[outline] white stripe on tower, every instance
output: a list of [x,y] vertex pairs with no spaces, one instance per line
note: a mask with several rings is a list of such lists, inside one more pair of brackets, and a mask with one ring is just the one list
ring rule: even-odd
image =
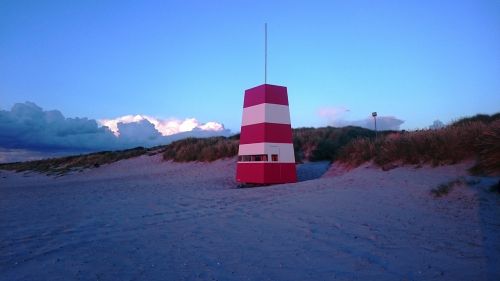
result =
[[239,155],[253,155],[268,154],[269,157],[268,162],[272,162],[271,155],[274,154],[279,154],[279,159],[274,163],[295,163],[294,151],[292,143],[267,143],[261,142],[263,143],[259,143],[245,144],[239,145]]
[[243,111],[242,122],[242,126],[264,123],[288,124],[292,123],[290,121],[289,107],[286,105],[282,105],[266,103],[260,104],[244,108]]

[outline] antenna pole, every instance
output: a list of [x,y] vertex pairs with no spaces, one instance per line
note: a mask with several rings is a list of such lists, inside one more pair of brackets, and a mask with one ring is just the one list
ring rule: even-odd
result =
[[263,84],[267,84],[267,23],[265,23],[265,66],[264,64],[265,72],[265,81],[264,79],[265,83]]

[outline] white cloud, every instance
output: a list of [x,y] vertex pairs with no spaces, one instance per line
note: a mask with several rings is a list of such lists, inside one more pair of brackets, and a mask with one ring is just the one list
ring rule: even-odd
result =
[[207,123],[200,125],[199,128],[203,130],[220,131],[224,130],[224,126],[222,124],[215,122],[207,122]]
[[154,128],[163,136],[168,136],[184,132],[188,132],[197,129],[209,131],[220,132],[224,131],[224,127],[223,124],[215,122],[200,123],[196,118],[188,118],[183,120],[175,119],[162,119],[145,115],[127,115],[111,119],[102,119],[98,121],[100,125],[108,127],[116,136],[120,136],[120,131],[117,124],[121,123],[125,124],[132,123],[136,123],[145,120],[154,125]]
[[108,127],[113,133],[117,138],[120,134],[118,128],[118,123],[126,123],[137,122],[143,120],[143,117],[140,115],[126,115],[121,117],[113,119],[102,119],[97,121],[100,125]]

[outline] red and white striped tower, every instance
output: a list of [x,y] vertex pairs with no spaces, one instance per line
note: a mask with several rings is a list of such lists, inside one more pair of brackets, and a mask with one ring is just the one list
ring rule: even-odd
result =
[[287,87],[264,84],[245,91],[242,122],[239,147],[236,180],[241,183],[266,184],[297,182],[291,124],[288,104]]
[[236,180],[241,183],[266,184],[297,182],[294,152],[287,92],[286,87],[267,84],[267,23],[265,23],[264,84],[245,91],[239,149],[236,176]]

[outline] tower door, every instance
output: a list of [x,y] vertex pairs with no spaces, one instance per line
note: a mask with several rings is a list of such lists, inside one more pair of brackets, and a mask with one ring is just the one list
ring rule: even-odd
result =
[[273,165],[273,169],[276,169],[277,176],[279,176],[279,180],[283,179],[282,178],[282,173],[281,168],[283,167],[279,164],[277,164],[281,161],[280,154],[280,148],[277,146],[270,146],[269,153],[269,160],[273,163],[276,165]]

